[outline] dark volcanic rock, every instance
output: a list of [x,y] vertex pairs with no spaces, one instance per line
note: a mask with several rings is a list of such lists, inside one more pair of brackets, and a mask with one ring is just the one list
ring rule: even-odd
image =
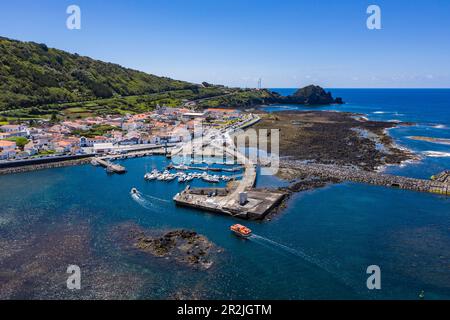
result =
[[274,114],[260,114],[262,120],[252,128],[257,130],[264,129],[280,129],[279,153],[282,160],[287,159],[305,161],[330,165],[337,165],[355,167],[370,171],[376,170],[380,167],[386,165],[399,164],[403,161],[416,159],[417,157],[409,151],[398,148],[385,130],[401,125],[395,123],[376,121],[367,121],[360,118],[361,115],[351,113],[323,111],[287,111]]
[[330,92],[326,92],[321,86],[310,85],[303,88],[299,89],[292,95],[285,97],[286,103],[296,104],[315,105],[323,105],[337,103],[342,104],[343,102],[342,98],[338,98],[334,99]]
[[222,252],[217,247],[204,236],[192,231],[183,229],[170,231],[163,234],[154,235],[150,235],[143,231],[140,227],[132,225],[126,225],[119,228],[120,233],[125,234],[127,238],[127,242],[130,243],[131,247],[140,251],[151,254],[156,257],[165,258],[169,260],[173,260],[182,264],[200,268],[207,269],[211,267],[213,263],[215,253]]

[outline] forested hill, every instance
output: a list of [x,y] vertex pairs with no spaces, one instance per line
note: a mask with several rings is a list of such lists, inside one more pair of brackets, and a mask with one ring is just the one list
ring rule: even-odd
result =
[[164,91],[192,88],[197,86],[187,82],[169,79],[122,67],[116,64],[107,63],[60,50],[49,48],[44,44],[39,44],[32,42],[22,42],[0,37],[0,110],[5,110],[17,108],[24,108],[44,104],[83,101],[118,96],[142,95]]

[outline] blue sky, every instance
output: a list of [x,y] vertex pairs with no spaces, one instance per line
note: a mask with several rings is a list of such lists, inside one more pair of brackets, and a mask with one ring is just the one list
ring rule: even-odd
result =
[[[0,35],[21,40],[42,42],[54,47],[155,74],[195,82],[205,81],[233,86],[256,87],[258,78],[263,78],[263,87],[297,87],[313,83],[328,87],[450,87],[450,1],[444,0],[333,1],[271,0],[135,0],[121,1],[72,0],[2,1],[0,12]],[[80,5],[82,15],[82,30],[67,30],[66,25],[66,7],[72,4]],[[368,30],[366,26],[366,9],[371,4],[378,4],[382,11],[382,30]]]

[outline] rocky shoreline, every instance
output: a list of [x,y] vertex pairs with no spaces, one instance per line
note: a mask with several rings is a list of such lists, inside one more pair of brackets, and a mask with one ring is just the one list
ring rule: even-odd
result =
[[[280,160],[294,160],[331,165],[350,166],[369,171],[374,171],[385,165],[398,165],[405,161],[418,159],[417,155],[406,149],[396,146],[392,138],[388,134],[386,130],[401,125],[411,125],[411,123],[398,123],[366,120],[358,114],[345,112],[323,111],[284,111],[273,113],[260,113],[261,121],[252,128],[257,129],[280,129],[280,140],[279,144]],[[279,176],[287,175],[280,171]]]

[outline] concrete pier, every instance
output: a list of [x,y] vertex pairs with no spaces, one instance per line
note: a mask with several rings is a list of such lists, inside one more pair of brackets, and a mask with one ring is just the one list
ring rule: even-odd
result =
[[126,171],[125,167],[115,164],[113,164],[105,160],[100,158],[93,159],[93,161],[95,161],[100,165],[106,168],[109,172],[113,173],[117,173],[122,174],[120,173],[125,173]]
[[244,219],[255,220],[263,219],[275,206],[281,202],[286,195],[285,193],[277,191],[259,190],[253,189],[245,191],[246,195],[246,202],[242,204],[235,198],[236,194],[233,190],[229,190],[225,188],[200,188],[190,189],[188,186],[184,191],[176,195],[173,199],[177,205],[185,206],[207,211]]

